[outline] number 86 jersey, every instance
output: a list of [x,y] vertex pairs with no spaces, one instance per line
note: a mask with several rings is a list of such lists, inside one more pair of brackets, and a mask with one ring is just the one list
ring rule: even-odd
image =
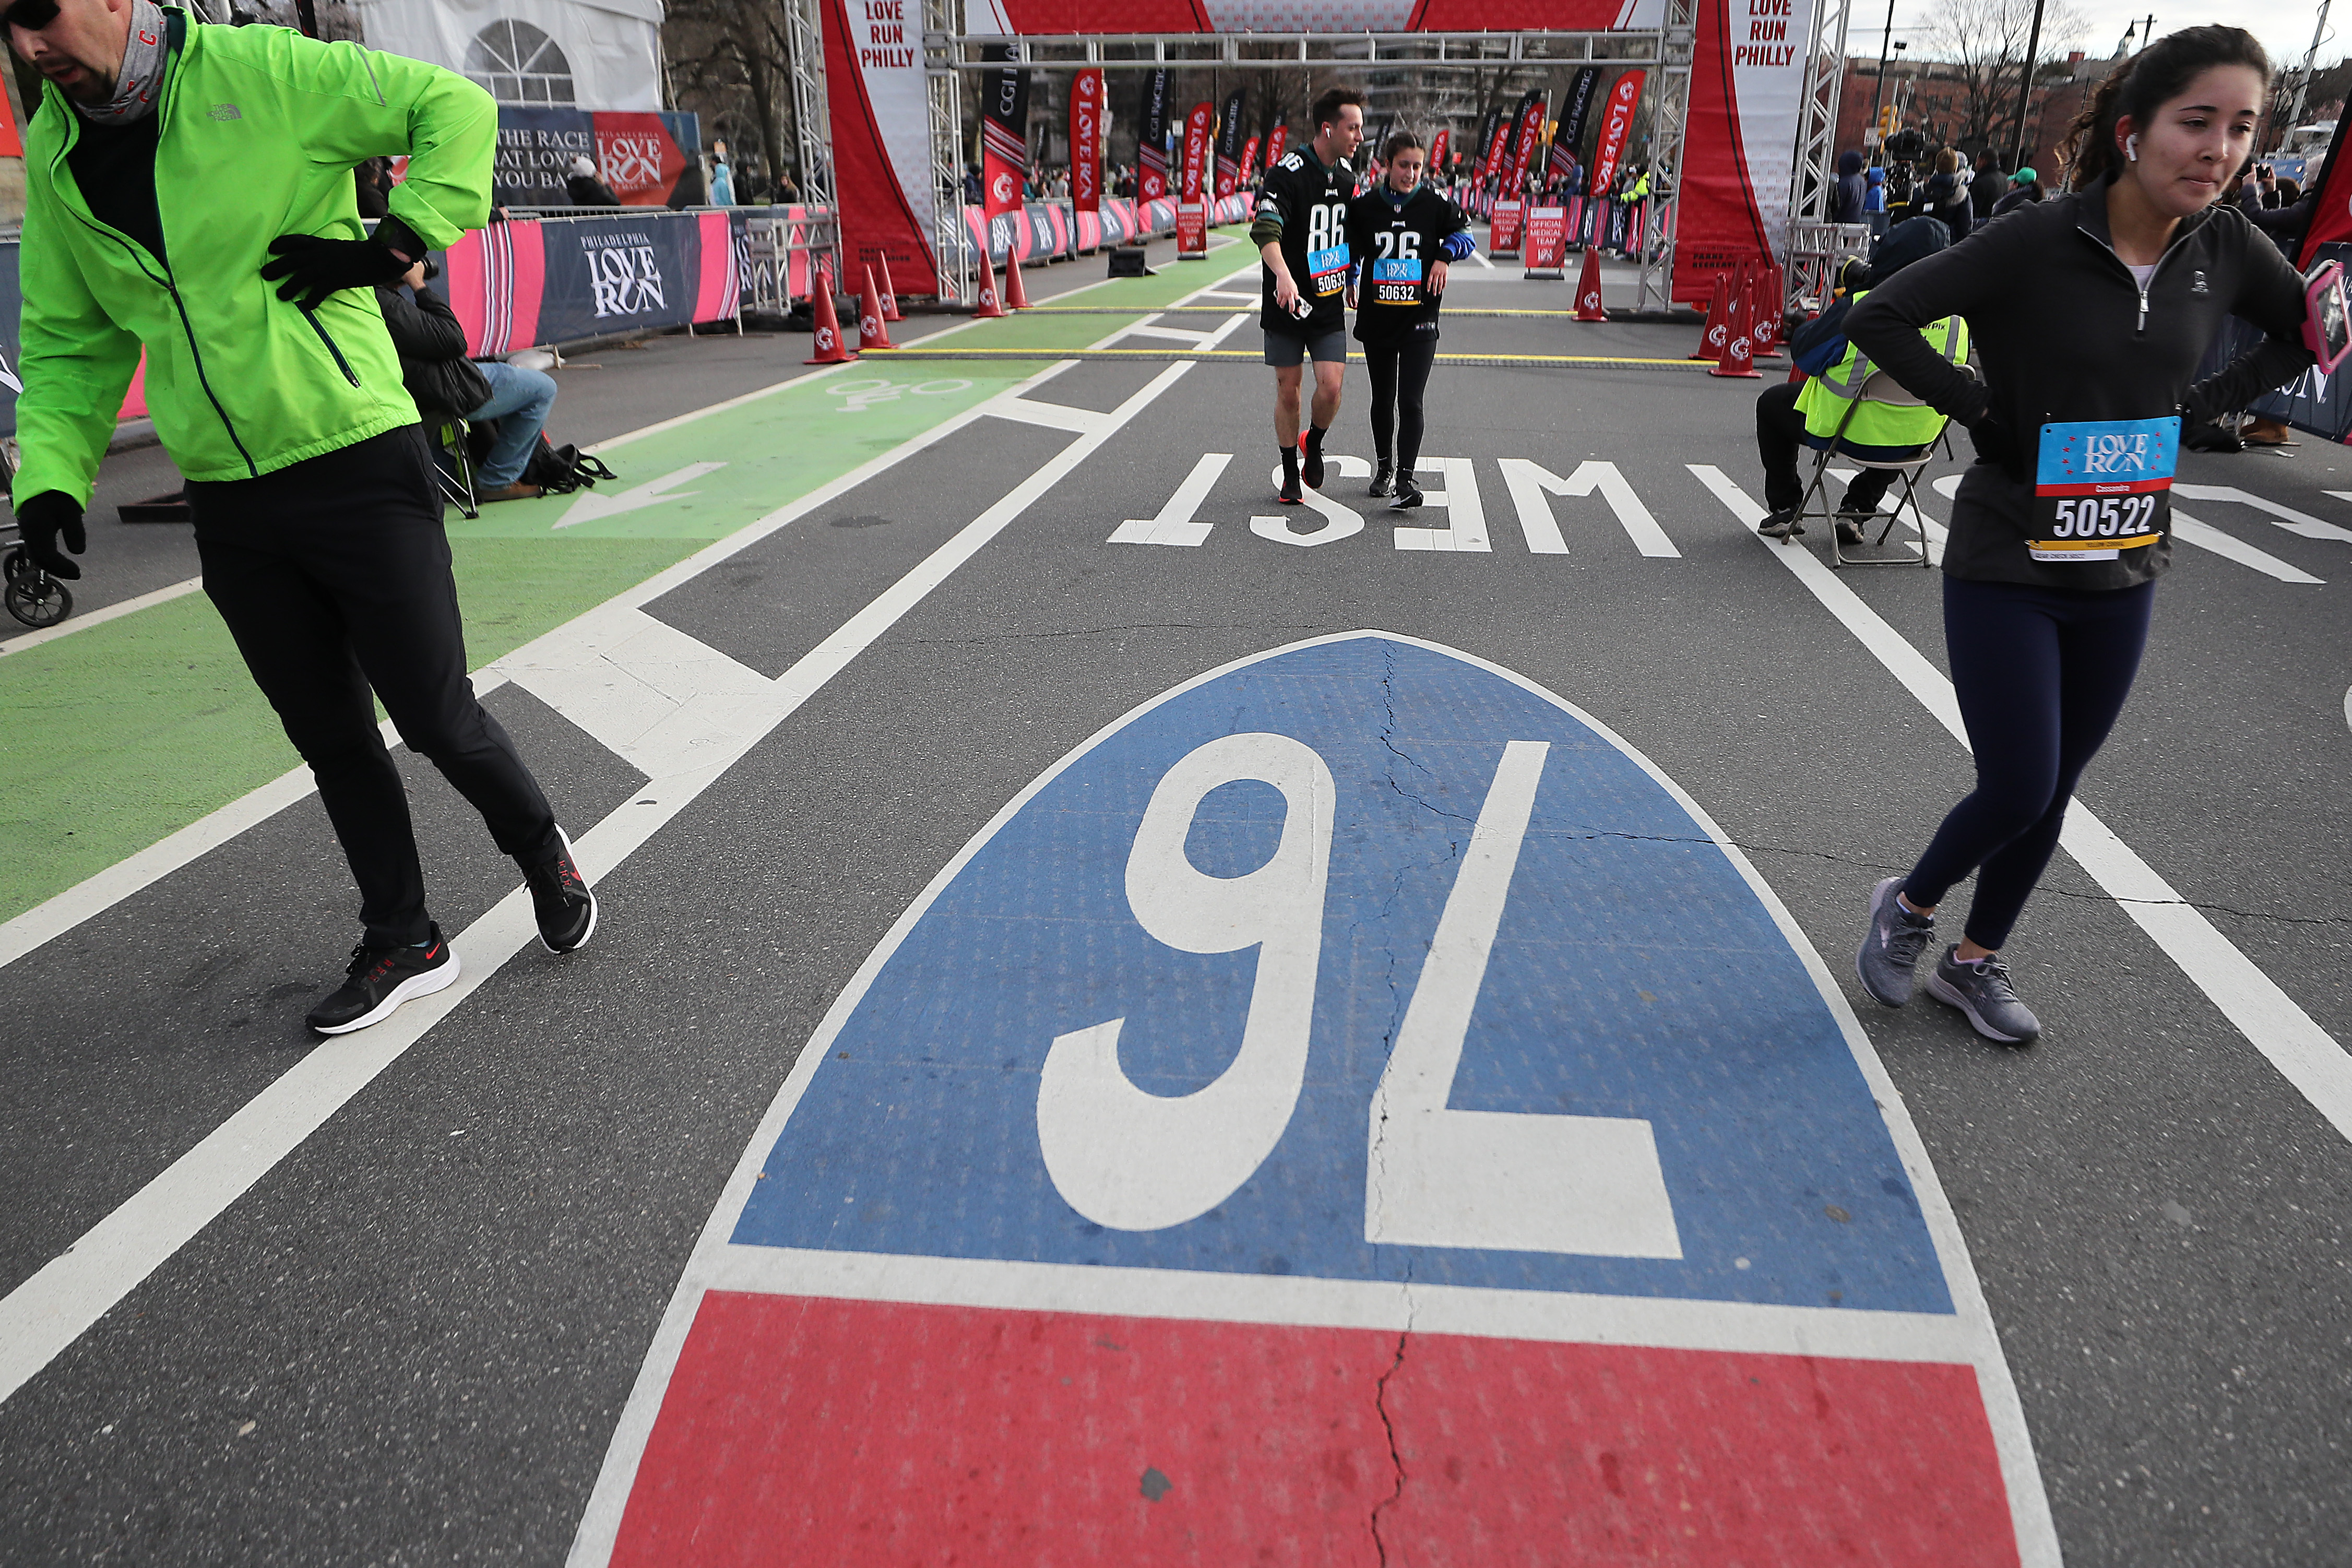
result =
[[1300,298],[1312,308],[1303,320],[1276,309],[1273,269],[1262,268],[1262,327],[1313,339],[1345,328],[1344,293],[1349,257],[1346,228],[1349,196],[1356,175],[1344,160],[1326,166],[1308,146],[1289,153],[1266,174],[1259,187],[1250,241],[1259,247],[1276,237]]
[[1400,201],[1384,184],[1354,198],[1348,210],[1347,237],[1355,263],[1360,267],[1356,338],[1369,343],[1392,342],[1418,332],[1435,333],[1441,299],[1428,288],[1432,270],[1444,257],[1447,238],[1467,228],[1467,219],[1453,203],[1423,184]]

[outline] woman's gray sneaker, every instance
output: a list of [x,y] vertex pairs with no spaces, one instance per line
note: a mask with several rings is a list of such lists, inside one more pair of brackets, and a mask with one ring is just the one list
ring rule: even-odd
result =
[[1869,929],[1857,957],[1857,973],[1865,989],[1877,1000],[1889,1006],[1904,1006],[1914,991],[1916,963],[1934,933],[1933,917],[1916,914],[1902,906],[1897,897],[1902,879],[1889,878],[1877,884],[1871,898]]
[[1929,994],[1962,1011],[1978,1032],[1986,1037],[2006,1045],[2030,1045],[2041,1033],[2041,1026],[2035,1016],[2019,1000],[2010,982],[2008,967],[1995,955],[1971,963],[1958,961],[1956,946],[1947,950],[1927,983]]

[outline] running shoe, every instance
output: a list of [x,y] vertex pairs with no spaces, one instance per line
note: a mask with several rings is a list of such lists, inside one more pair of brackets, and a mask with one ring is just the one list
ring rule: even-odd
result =
[[1987,1038],[2007,1045],[2030,1045],[2038,1037],[2042,1027],[2036,1016],[2018,998],[2010,982],[2008,966],[1995,954],[1970,963],[1958,960],[1956,945],[1948,949],[1926,984],[1934,997],[1962,1011],[1977,1032]]
[[1303,493],[1299,477],[1295,471],[1286,473],[1282,480],[1277,498],[1282,504],[1295,505],[1303,504]]
[[1391,495],[1394,474],[1393,463],[1382,460],[1377,466],[1367,491],[1368,495],[1374,498],[1386,498]]
[[1302,477],[1307,487],[1321,490],[1326,478],[1324,455],[1318,447],[1310,444],[1307,437],[1301,436],[1301,464]]
[[1409,476],[1401,475],[1395,479],[1394,497],[1390,505],[1390,510],[1405,510],[1422,507],[1424,500],[1423,492],[1415,480]]
[[1801,508],[1787,508],[1770,512],[1758,529],[1759,535],[1769,539],[1783,540],[1806,532],[1799,520]]
[[1865,542],[1864,521],[1869,514],[1856,513],[1842,513],[1836,518],[1834,527],[1839,544],[1847,547],[1860,546]]
[[310,1027],[321,1035],[337,1036],[364,1028],[385,1019],[404,1002],[446,989],[459,977],[459,961],[435,924],[424,946],[371,947],[363,943],[354,948],[345,982],[310,1011],[306,1020]]
[[1887,1006],[1902,1006],[1909,1000],[1914,988],[1916,963],[1934,933],[1933,915],[1922,916],[1904,908],[1897,896],[1902,878],[1887,878],[1877,884],[1870,900],[1870,925],[1855,962],[1861,983],[1873,997]]
[[540,866],[524,868],[525,879],[531,894],[541,942],[552,953],[571,952],[586,944],[595,928],[599,908],[591,886],[577,867],[567,834],[558,827],[562,851],[554,858]]

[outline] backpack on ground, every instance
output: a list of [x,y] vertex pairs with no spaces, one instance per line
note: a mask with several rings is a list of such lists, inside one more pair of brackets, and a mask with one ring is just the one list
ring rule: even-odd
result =
[[519,479],[523,483],[538,487],[545,493],[562,494],[617,478],[598,458],[582,453],[575,445],[553,446],[543,430]]

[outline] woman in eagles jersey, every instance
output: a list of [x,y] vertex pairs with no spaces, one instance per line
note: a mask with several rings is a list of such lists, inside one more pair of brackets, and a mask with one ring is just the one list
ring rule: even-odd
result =
[[[1877,884],[1857,969],[1867,990],[1888,1006],[1906,1003],[1939,901],[1973,869],[1979,877],[1962,941],[1944,952],[1927,986],[1990,1039],[2020,1046],[2038,1037],[2041,1024],[2017,997],[1998,953],[2054,848],[2075,783],[2116,720],[2142,658],[2156,584],[2170,563],[2168,495],[2183,421],[2201,423],[2298,375],[2314,359],[2303,345],[2304,285],[2275,247],[2218,196],[2249,153],[2271,76],[2263,48],[2242,28],[2209,25],[2172,33],[2117,67],[2074,123],[2063,148],[2070,194],[2011,214],[1971,239],[1911,266],[1856,306],[1845,323],[1850,341],[1909,390],[1969,429],[1978,455],[1955,495],[1943,584],[1947,642],[1955,692],[1975,756],[1977,788],[1946,817],[1914,870]],[[2268,340],[2204,383],[2189,381],[2222,321],[2232,313],[2263,328]],[[1919,335],[1924,324],[1951,314],[1967,318],[1983,370],[1980,383],[1945,361]]]
[[1449,262],[1466,258],[1474,247],[1464,214],[1448,200],[1421,182],[1426,155],[1417,138],[1399,132],[1381,149],[1387,174],[1377,187],[1355,197],[1348,208],[1346,231],[1352,268],[1347,303],[1358,311],[1354,336],[1362,343],[1373,389],[1371,413],[1377,465],[1369,493],[1376,498],[1393,494],[1392,510],[1419,507],[1423,496],[1413,477],[1423,428],[1423,395],[1439,338],[1437,320]]

